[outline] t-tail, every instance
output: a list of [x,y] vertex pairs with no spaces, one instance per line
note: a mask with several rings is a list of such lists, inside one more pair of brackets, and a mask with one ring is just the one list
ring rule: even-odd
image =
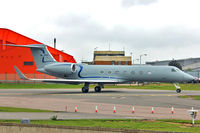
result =
[[55,63],[56,61],[53,57],[48,50],[46,45],[42,44],[38,44],[24,45],[17,45],[9,44],[5,44],[3,45],[10,46],[19,47],[23,47],[30,48],[31,51],[35,62],[36,64],[37,70],[39,70],[43,68],[44,68],[44,66],[48,64]]

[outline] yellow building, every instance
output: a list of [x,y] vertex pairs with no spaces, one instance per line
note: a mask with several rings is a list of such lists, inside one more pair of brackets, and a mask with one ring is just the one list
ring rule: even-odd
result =
[[132,64],[131,60],[131,56],[125,56],[125,52],[123,51],[94,51],[94,55],[93,64],[98,65],[130,65]]

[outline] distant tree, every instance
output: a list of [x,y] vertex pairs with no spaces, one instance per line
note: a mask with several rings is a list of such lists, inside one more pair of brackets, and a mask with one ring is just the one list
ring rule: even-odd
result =
[[190,68],[189,68],[185,70],[188,71],[188,72],[193,70]]
[[168,65],[170,66],[174,66],[180,69],[181,71],[182,69],[182,67],[180,63],[175,60],[173,60],[169,62]]

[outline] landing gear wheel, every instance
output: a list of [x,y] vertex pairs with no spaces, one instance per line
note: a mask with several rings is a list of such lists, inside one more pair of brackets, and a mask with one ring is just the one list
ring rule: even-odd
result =
[[97,86],[94,88],[95,92],[101,92],[101,87],[99,86]]
[[179,93],[181,92],[181,89],[178,83],[174,83],[174,85],[176,88],[176,92]]
[[83,94],[84,93],[88,93],[89,89],[88,89],[84,87],[82,89]]
[[181,89],[176,89],[176,92],[179,93],[181,92]]

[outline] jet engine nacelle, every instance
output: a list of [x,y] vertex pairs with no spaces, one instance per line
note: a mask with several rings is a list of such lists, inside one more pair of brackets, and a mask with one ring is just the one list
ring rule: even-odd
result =
[[55,63],[57,64],[51,64],[44,67],[44,68],[46,72],[60,75],[66,75],[64,76],[69,75],[70,75],[76,72],[76,65],[74,64],[59,64]]

